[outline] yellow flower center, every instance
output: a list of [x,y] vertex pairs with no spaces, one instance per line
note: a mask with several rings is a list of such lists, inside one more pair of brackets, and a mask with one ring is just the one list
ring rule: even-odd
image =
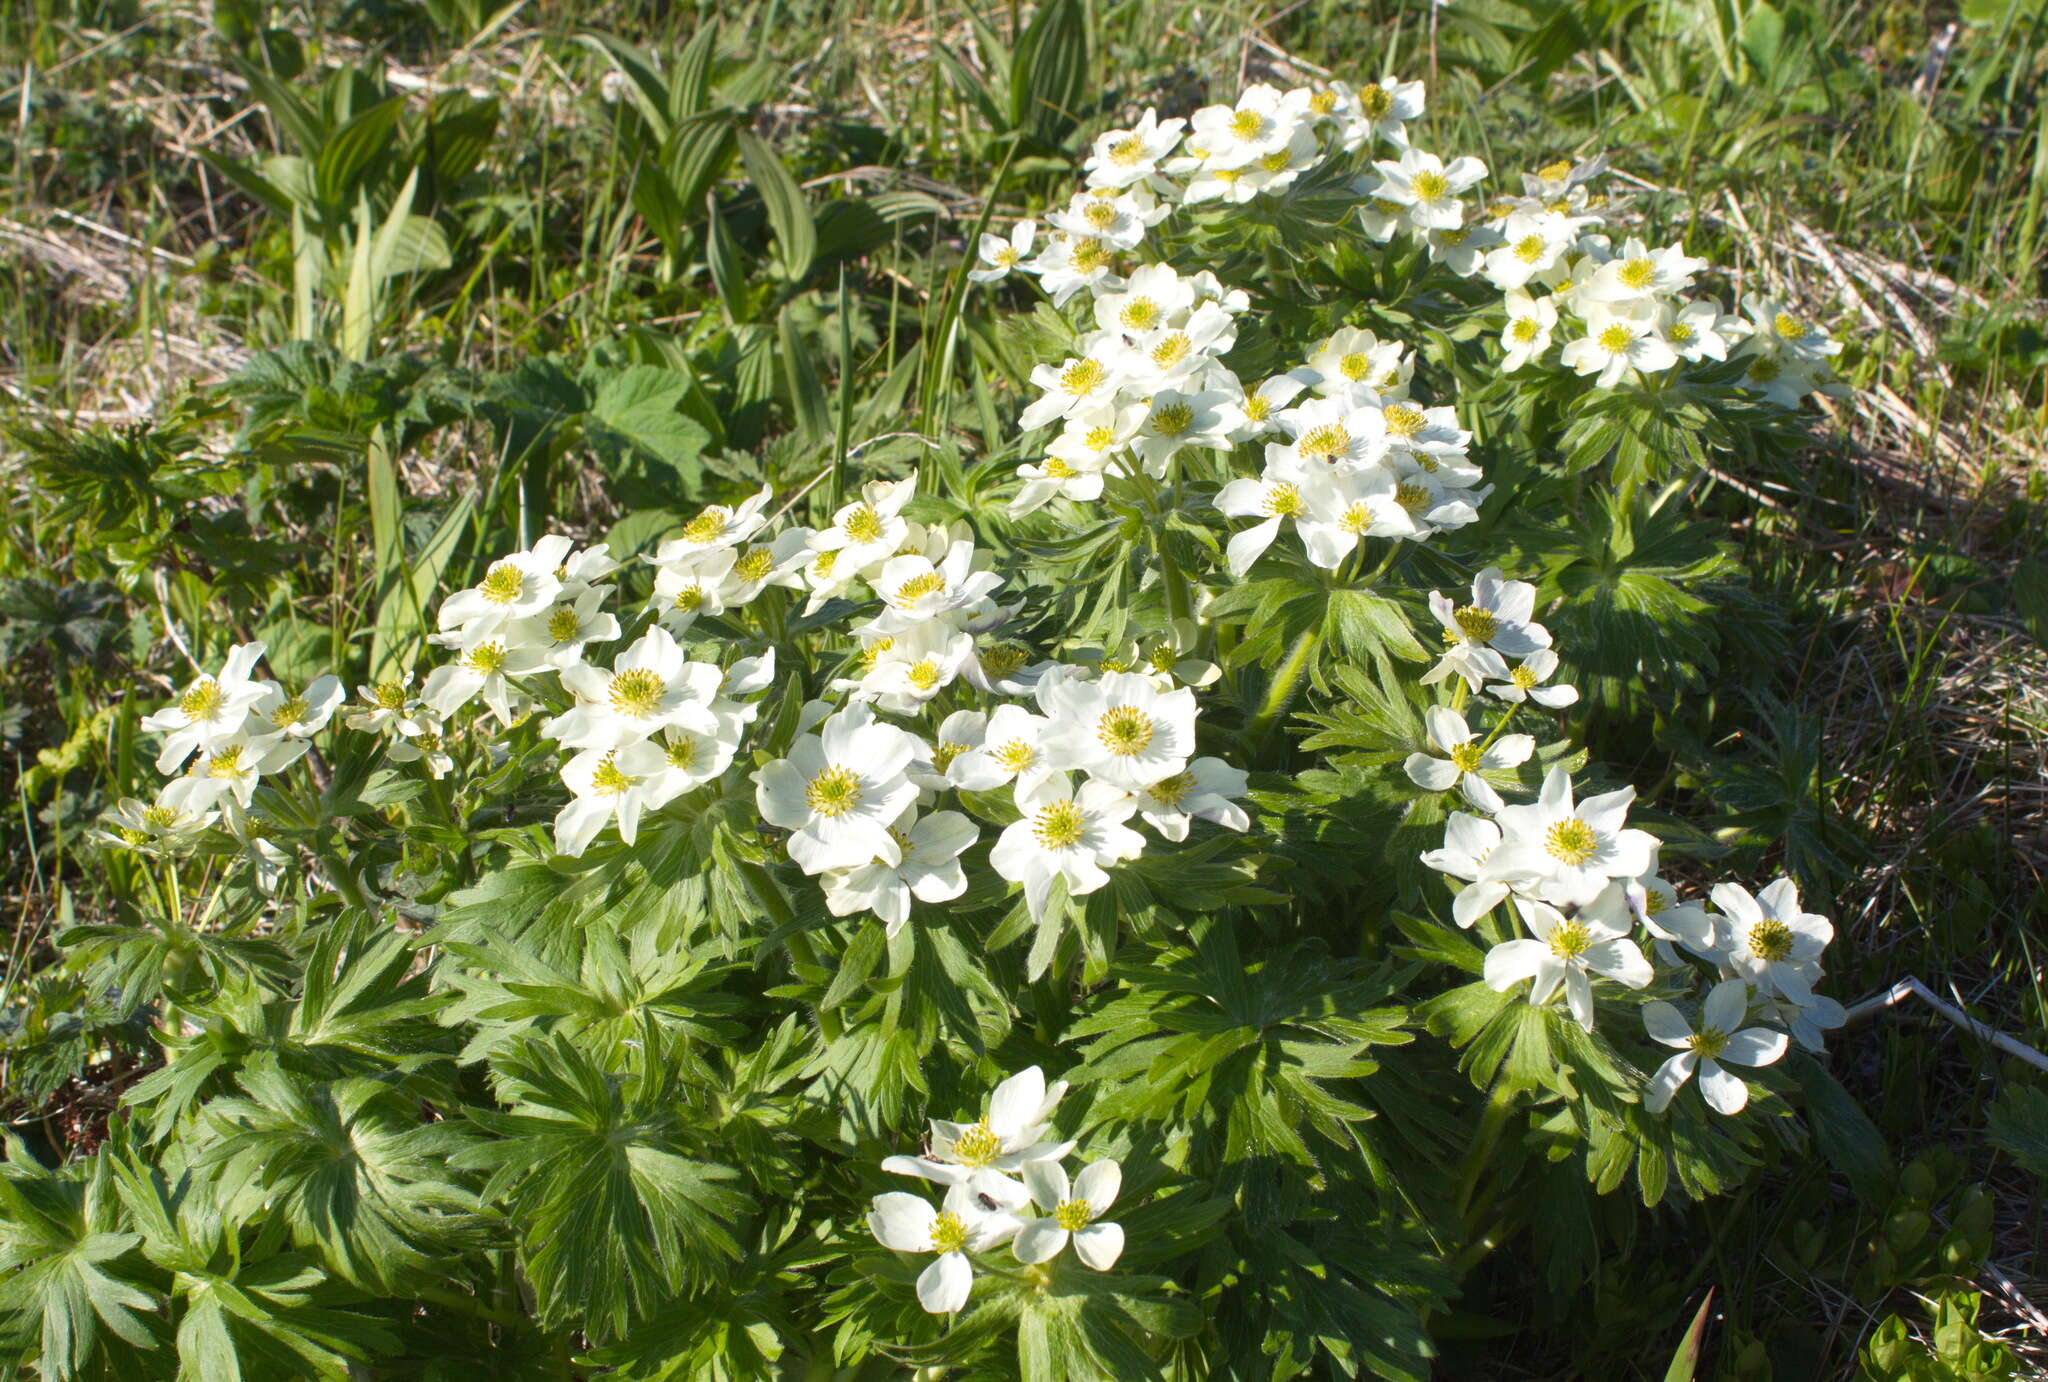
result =
[[1525,693],[1537,685],[1538,679],[1536,673],[1527,666],[1523,665],[1515,667],[1510,674],[1510,678],[1513,684]]
[[1636,291],[1646,290],[1655,282],[1656,268],[1654,261],[1647,257],[1637,257],[1625,261],[1618,271],[1618,277],[1625,286]]
[[1116,706],[1099,716],[1097,730],[1098,739],[1109,752],[1118,756],[1133,756],[1143,751],[1154,738],[1154,723],[1150,715],[1135,706]]
[[1566,161],[1560,160],[1537,170],[1537,177],[1542,181],[1548,183],[1558,183],[1569,177],[1572,166]]
[[1547,246],[1545,238],[1538,234],[1532,233],[1524,236],[1513,246],[1513,254],[1524,263],[1534,264],[1544,256]]
[[1375,121],[1383,119],[1393,110],[1393,96],[1377,83],[1371,83],[1360,89],[1358,96],[1359,107],[1366,117]]
[[1147,661],[1153,671],[1159,673],[1168,673],[1173,671],[1178,659],[1175,649],[1168,645],[1162,643],[1149,654]]
[[962,754],[968,751],[969,746],[960,743],[941,741],[934,745],[932,759],[935,770],[941,773],[946,772],[952,763]]
[[1270,486],[1265,494],[1264,507],[1270,517],[1283,517],[1297,515],[1303,510],[1304,503],[1298,487],[1289,482],[1280,482]]
[[1134,165],[1140,161],[1145,151],[1144,141],[1137,135],[1131,134],[1115,142],[1110,149],[1110,158],[1112,162],[1127,167]]
[[1020,255],[1017,249],[1012,245],[1006,244],[997,250],[993,258],[994,264],[1001,267],[1011,267],[1019,261]]
[[1410,187],[1418,201],[1426,203],[1440,202],[1448,198],[1450,191],[1448,179],[1442,173],[1432,170],[1422,170],[1411,179]]
[[1396,403],[1385,408],[1383,415],[1386,427],[1390,436],[1403,439],[1411,439],[1420,433],[1426,425],[1426,417],[1421,410],[1410,405]]
[[1042,809],[1034,824],[1033,833],[1040,844],[1049,849],[1071,848],[1079,844],[1085,832],[1086,822],[1080,808],[1071,801],[1057,801]]
[[1519,343],[1530,343],[1539,335],[1540,327],[1536,319],[1527,317],[1518,317],[1512,321],[1509,327],[1509,337]]
[[963,1221],[956,1215],[949,1211],[939,1213],[933,1221],[930,1231],[933,1251],[942,1254],[964,1251],[969,1241],[969,1233]]
[[1478,771],[1483,757],[1483,751],[1478,743],[1466,742],[1452,747],[1448,751],[1450,761],[1462,772],[1469,773]]
[[1054,1209],[1053,1218],[1061,1229],[1073,1232],[1085,1227],[1094,1218],[1094,1212],[1088,1200],[1064,1200]]
[[1264,116],[1256,110],[1245,109],[1236,111],[1229,123],[1230,132],[1239,138],[1249,141],[1258,138],[1266,128],[1266,121]]
[[421,733],[413,738],[411,742],[416,746],[423,755],[430,755],[438,753],[443,749],[443,741],[441,736],[433,733]]
[[1339,370],[1348,380],[1357,381],[1365,379],[1370,372],[1370,359],[1366,354],[1353,352],[1343,356],[1339,362]]
[[1547,942],[1554,955],[1564,959],[1576,958],[1584,953],[1592,943],[1591,935],[1581,923],[1575,920],[1566,920],[1558,925],[1551,933]]
[[1259,158],[1259,166],[1268,173],[1278,173],[1286,170],[1291,162],[1290,154],[1287,149],[1283,148],[1267,153]]
[[207,761],[207,776],[214,778],[236,779],[247,775],[248,770],[241,763],[243,745],[228,745],[216,751]]
[[1119,212],[1113,203],[1102,201],[1090,202],[1083,214],[1088,223],[1098,229],[1106,229],[1114,225],[1118,218]]
[[1078,397],[1091,393],[1103,383],[1107,373],[1105,366],[1096,360],[1078,360],[1067,367],[1060,376],[1060,385],[1068,393]]
[[1330,460],[1348,450],[1351,440],[1348,430],[1340,423],[1329,423],[1310,428],[1297,439],[1297,450],[1302,456]]
[[1026,655],[1023,649],[1007,645],[997,645],[982,650],[977,657],[984,672],[996,677],[1003,677],[1015,672],[1023,665]]
[[829,767],[810,780],[806,788],[806,803],[816,815],[829,819],[836,819],[856,809],[861,799],[860,778],[846,767],[834,765]]
[[179,821],[179,813],[173,808],[160,805],[152,805],[145,808],[142,813],[142,820],[148,826],[157,830],[167,830],[177,825]]
[[914,605],[925,596],[945,592],[946,582],[943,576],[936,571],[930,571],[911,578],[898,587],[894,599],[895,603],[906,608]]
[[695,764],[698,753],[698,747],[695,739],[685,736],[667,744],[665,748],[665,758],[673,769],[687,771]]
[[481,644],[469,650],[463,659],[470,670],[488,676],[499,673],[505,665],[507,654],[502,642],[493,641]]
[[576,610],[570,606],[557,606],[550,613],[546,627],[547,634],[551,642],[558,644],[574,641],[580,630],[580,622]]
[[1760,383],[1768,383],[1779,377],[1781,370],[1779,363],[1768,356],[1756,356],[1751,359],[1748,372],[1751,378]]
[[1545,849],[1552,857],[1569,866],[1576,867],[1585,864],[1598,850],[1598,839],[1592,827],[1576,817],[1568,817],[1553,824],[1545,834]]
[[1370,505],[1362,500],[1358,500],[1348,505],[1340,517],[1339,526],[1345,531],[1355,536],[1363,535],[1373,522],[1373,515]]
[[1452,619],[1458,630],[1466,640],[1476,643],[1486,643],[1499,632],[1498,618],[1491,610],[1475,605],[1465,605],[1454,609]]
[[1177,436],[1186,432],[1192,424],[1194,414],[1191,406],[1184,402],[1174,402],[1154,408],[1150,419],[1154,431],[1163,436]]
[[1648,916],[1655,916],[1666,910],[1671,904],[1666,895],[1657,887],[1645,887],[1644,910]]
[[1096,241],[1084,241],[1074,246],[1071,252],[1071,264],[1084,273],[1091,273],[1107,267],[1112,262],[1113,252],[1109,245]]
[[1794,935],[1789,926],[1779,920],[1766,918],[1750,930],[1748,944],[1751,953],[1759,959],[1771,962],[1786,960],[1792,952]]
[[881,655],[894,647],[894,637],[883,636],[862,651],[859,660],[861,667],[865,670],[872,670],[877,663]]
[[1688,1038],[1687,1046],[1702,1060],[1718,1057],[1728,1047],[1729,1035],[1716,1029],[1710,1028],[1694,1034]]
[[1309,107],[1315,114],[1327,116],[1335,111],[1337,104],[1337,94],[1330,90],[1322,90],[1313,94],[1309,101]]
[[178,708],[189,720],[197,722],[213,720],[219,715],[225,700],[225,695],[218,683],[211,678],[204,678],[187,689],[179,698]]
[[1624,323],[1615,322],[1605,327],[1596,338],[1596,345],[1611,354],[1626,354],[1635,340],[1634,332]]
[[387,680],[377,684],[372,691],[374,705],[380,709],[395,710],[403,708],[406,699],[405,688],[396,680]]
[[707,508],[685,526],[681,534],[685,541],[699,545],[710,543],[724,533],[727,511],[718,505]]
[[856,542],[865,544],[879,541],[884,537],[886,530],[884,522],[879,513],[869,504],[862,503],[855,506],[847,515],[840,526],[849,538]]
[[1146,793],[1161,806],[1176,807],[1188,794],[1194,785],[1191,773],[1184,771],[1151,784]]
[[768,547],[756,547],[751,549],[734,564],[733,572],[744,581],[751,582],[763,580],[773,571],[773,553]]
[[516,564],[508,561],[501,561],[490,568],[478,588],[488,601],[499,604],[509,604],[518,600],[524,592],[525,575]]
[[1068,463],[1058,458],[1048,458],[1041,467],[1042,472],[1046,477],[1062,480],[1074,477],[1076,473]]
[[1780,312],[1773,317],[1773,328],[1776,334],[1787,340],[1798,340],[1804,338],[1807,333],[1806,326],[1788,313]]
[[1175,332],[1162,339],[1153,349],[1150,357],[1156,366],[1166,368],[1178,363],[1188,355],[1191,349],[1191,340],[1183,333]]
[[1432,499],[1431,491],[1426,487],[1411,483],[1403,483],[1397,487],[1394,496],[1395,501],[1401,508],[1412,516],[1429,507]]
[[1149,330],[1157,323],[1160,313],[1157,304],[1148,298],[1136,298],[1127,303],[1120,312],[1119,321],[1125,328],[1135,330]]
[[272,723],[278,727],[283,728],[300,724],[308,718],[310,711],[310,704],[303,695],[294,695],[286,700],[271,716]]
[[1268,416],[1272,405],[1270,400],[1263,396],[1255,393],[1246,397],[1244,409],[1247,419],[1255,422],[1262,421]]
[[910,667],[906,673],[906,678],[915,689],[926,692],[936,689],[940,680],[940,671],[932,659],[923,659]]
[[952,1158],[956,1163],[973,1166],[983,1166],[997,1158],[1002,1152],[1001,1138],[995,1135],[985,1120],[975,1124],[960,1134],[953,1147]]
[[673,607],[680,610],[692,612],[699,610],[704,603],[705,595],[701,585],[694,584],[677,591],[673,601]]
[[1021,739],[1014,739],[990,751],[992,760],[1007,772],[1017,773],[1029,768],[1036,760],[1038,754],[1032,745]]
[[1083,437],[1084,444],[1092,451],[1101,452],[1110,447],[1115,441],[1114,429],[1106,425],[1097,425],[1089,430]]
[[654,713],[663,698],[666,688],[662,678],[652,670],[635,668],[620,672],[611,678],[608,688],[609,701],[622,714],[644,718]]

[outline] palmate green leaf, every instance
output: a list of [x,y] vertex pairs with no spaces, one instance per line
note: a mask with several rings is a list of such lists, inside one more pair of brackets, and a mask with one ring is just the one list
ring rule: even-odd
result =
[[695,1157],[676,1087],[667,1077],[666,1042],[651,1023],[645,1031],[651,1074],[633,1079],[605,1071],[573,1042],[527,1037],[492,1063],[510,1114],[471,1109],[469,1118],[494,1140],[468,1146],[450,1159],[454,1168],[489,1172],[483,1195],[517,1228],[521,1264],[535,1289],[544,1323],[576,1320],[596,1340],[618,1337],[673,1292],[711,1279],[740,1253],[733,1225],[752,1210],[752,1198],[732,1185],[736,1171]]
[[247,1064],[237,1080],[247,1097],[212,1100],[203,1112],[216,1137],[197,1161],[210,1170],[218,1197],[232,1217],[250,1222],[266,1211],[282,1219],[295,1243],[341,1277],[370,1290],[399,1294],[407,1284],[444,1279],[446,1258],[481,1242],[482,1223],[473,1189],[447,1175],[448,1158],[479,1138],[475,1130],[460,1122],[421,1123],[418,1105],[389,1083],[355,1077],[321,1085],[292,1078],[266,1055]]
[[137,1280],[139,1235],[124,1230],[107,1165],[96,1161],[82,1177],[75,1169],[61,1175],[46,1172],[10,1133],[5,1166],[0,1166],[0,1341],[11,1340],[48,1378],[116,1377],[143,1369],[136,1352],[156,1349],[160,1344],[159,1299]]

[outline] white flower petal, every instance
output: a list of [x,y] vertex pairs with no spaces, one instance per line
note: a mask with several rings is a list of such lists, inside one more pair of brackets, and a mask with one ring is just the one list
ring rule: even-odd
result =
[[960,1252],[949,1252],[941,1255],[920,1274],[917,1283],[918,1298],[924,1309],[933,1314],[953,1314],[965,1307],[969,1297],[973,1279],[973,1271],[968,1259]]
[[1074,1234],[1075,1253],[1089,1268],[1104,1272],[1114,1265],[1124,1248],[1124,1233],[1120,1225],[1113,1223],[1091,1223]]

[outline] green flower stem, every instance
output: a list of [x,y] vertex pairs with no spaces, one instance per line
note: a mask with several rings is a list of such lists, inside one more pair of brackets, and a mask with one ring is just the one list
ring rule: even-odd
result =
[[517,1328],[526,1323],[520,1315],[488,1305],[476,1297],[444,1287],[422,1286],[415,1291],[419,1299],[507,1328]]
[[1497,1085],[1483,1113],[1473,1141],[1464,1158],[1460,1171],[1456,1213],[1461,1222],[1469,1223],[1467,1216],[1472,1204],[1480,1176],[1491,1163],[1493,1152],[1508,1122],[1518,1110],[1518,1099]]
[[1263,701],[1251,725],[1251,738],[1260,739],[1269,733],[1275,723],[1295,697],[1319,647],[1321,636],[1320,628],[1311,628],[1300,635],[1276,669]]

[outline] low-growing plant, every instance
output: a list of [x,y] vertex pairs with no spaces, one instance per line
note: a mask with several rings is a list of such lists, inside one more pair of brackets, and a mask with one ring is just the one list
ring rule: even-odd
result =
[[[1588,1275],[1628,1205],[1706,1199],[1815,1152],[1867,1174],[1872,1133],[1814,1055],[1844,1010],[1815,989],[1832,929],[1785,876],[1753,889],[1716,873],[1726,849],[1682,816],[1639,808],[1631,781],[1675,777],[1668,758],[1607,728],[1678,710],[1744,616],[1723,588],[1730,558],[1685,508],[1710,463],[1787,455],[1834,344],[1775,300],[1717,301],[1706,262],[1641,238],[1594,161],[1552,164],[1487,193],[1485,165],[1419,149],[1423,88],[1394,80],[1275,90],[1099,136],[1072,201],[983,238],[961,330],[985,454],[928,435],[901,473],[870,473],[842,418],[833,461],[805,487],[764,486],[615,546],[522,527],[437,606],[426,639],[365,627],[343,677],[269,678],[262,643],[187,627],[204,666],[143,728],[160,736],[161,791],[121,801],[101,829],[119,914],[59,937],[81,990],[149,1018],[163,1061],[128,1089],[98,1151],[49,1168],[15,1140],[0,1180],[0,1303],[11,1348],[44,1377],[502,1376],[1127,1378],[1426,1377],[1438,1328],[1481,1263],[1511,1252],[1560,1285]],[[1029,382],[1014,430],[989,376]],[[682,221],[659,236],[672,256],[697,242]],[[628,72],[651,111],[670,88]]]

